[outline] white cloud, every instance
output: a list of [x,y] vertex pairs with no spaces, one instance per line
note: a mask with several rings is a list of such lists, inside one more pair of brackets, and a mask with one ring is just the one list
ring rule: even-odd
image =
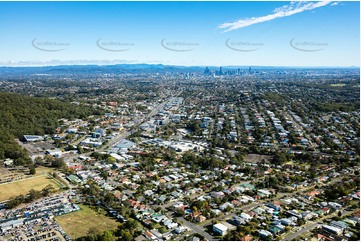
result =
[[306,11],[312,10],[321,7],[325,6],[331,3],[331,1],[322,1],[318,2],[292,2],[288,5],[283,6],[274,10],[272,14],[267,15],[259,17],[254,17],[246,19],[243,19],[233,22],[224,23],[218,26],[220,28],[226,30],[223,32],[226,32],[234,30],[256,24],[273,20],[273,19],[285,17],[289,16]]

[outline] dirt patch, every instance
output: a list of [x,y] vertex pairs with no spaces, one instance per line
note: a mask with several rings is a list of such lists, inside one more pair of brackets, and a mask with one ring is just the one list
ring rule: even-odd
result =
[[263,159],[266,163],[270,163],[269,162],[272,158],[272,156],[268,155],[251,154],[247,154],[249,155],[245,156],[244,161],[246,162],[255,163],[259,163],[263,161]]

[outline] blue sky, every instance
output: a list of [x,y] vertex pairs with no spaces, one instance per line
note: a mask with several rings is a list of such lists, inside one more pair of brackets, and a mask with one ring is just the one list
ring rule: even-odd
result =
[[36,64],[83,63],[157,63],[173,65],[208,65],[223,66],[227,65],[244,66],[254,65],[261,66],[360,66],[360,2],[332,2],[328,3],[306,2],[293,3],[289,2],[50,2],[0,2],[0,65]]

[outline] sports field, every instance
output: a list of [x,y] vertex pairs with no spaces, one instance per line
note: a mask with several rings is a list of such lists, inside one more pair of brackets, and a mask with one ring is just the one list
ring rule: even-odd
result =
[[102,214],[98,213],[87,206],[83,205],[78,205],[81,209],[78,211],[63,215],[55,218],[56,220],[67,234],[74,240],[83,236],[87,235],[89,230],[92,230],[100,233],[105,230],[109,230],[116,229],[119,223],[112,219]]
[[31,189],[33,189],[38,191],[46,187],[47,185],[51,184],[55,189],[59,189],[60,188],[60,184],[46,175],[45,174],[43,175],[35,175],[34,177],[28,178],[21,180],[3,184],[0,184],[0,201],[8,200],[9,199],[14,196],[27,194]]

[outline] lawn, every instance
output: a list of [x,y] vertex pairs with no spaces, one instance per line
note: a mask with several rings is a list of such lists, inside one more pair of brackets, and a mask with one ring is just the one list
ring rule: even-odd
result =
[[105,230],[109,230],[116,229],[120,223],[116,222],[115,220],[108,217],[102,214],[100,214],[93,210],[89,207],[84,205],[78,205],[81,209],[78,211],[63,215],[55,218],[56,220],[67,234],[74,240],[83,236],[87,235],[89,230],[94,230],[100,233]]
[[330,84],[331,87],[342,87],[346,85],[345,83],[339,83],[335,84]]
[[53,168],[40,166],[41,167],[37,167],[36,169],[36,173],[35,176],[38,175],[44,174],[51,173],[55,171],[57,171]]
[[14,196],[27,194],[31,189],[37,190],[38,191],[44,188],[48,185],[51,184],[55,189],[59,189],[60,187],[58,183],[45,175],[40,175],[42,176],[37,176],[17,181],[3,184],[0,184],[0,201],[8,200],[9,199]]

